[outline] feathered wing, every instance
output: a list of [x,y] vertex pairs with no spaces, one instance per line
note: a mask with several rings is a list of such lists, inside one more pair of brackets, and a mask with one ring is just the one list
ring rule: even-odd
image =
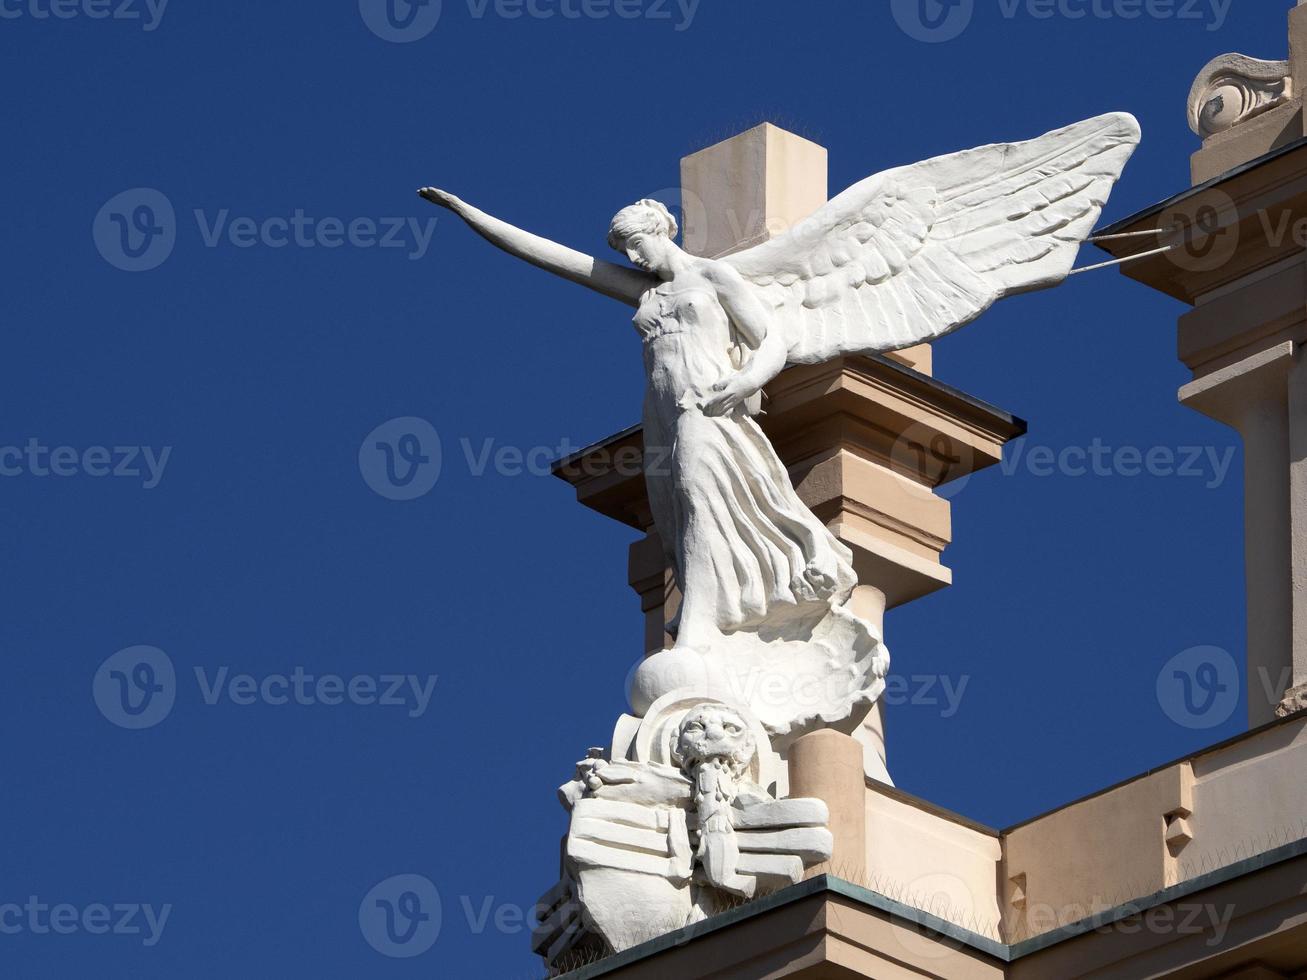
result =
[[1141,138],[1139,125],[1131,115],[1116,113],[1093,118],[1024,143],[992,145],[961,152],[871,176],[846,190],[784,235],[724,259],[760,290],[786,335],[789,363],[817,363],[844,353],[892,351],[932,340],[972,321],[1002,297],[1058,284],[1070,273],[1080,245],[1092,231],[1112,188]]

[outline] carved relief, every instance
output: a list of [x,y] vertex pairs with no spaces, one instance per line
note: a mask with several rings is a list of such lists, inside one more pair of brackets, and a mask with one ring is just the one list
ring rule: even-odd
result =
[[716,702],[702,702],[686,707],[683,702],[671,708],[681,717],[668,732],[667,713],[657,712],[633,751],[644,758],[609,761],[592,753],[578,764],[576,778],[559,789],[560,801],[572,811],[561,882],[540,899],[533,947],[552,964],[576,948],[615,953],[702,919],[740,899],[754,897],[762,887],[772,889],[800,881],[805,868],[829,859],[834,848],[826,803],[813,799],[774,800],[758,783],[760,738],[765,746],[762,725],[745,710]]
[[1200,73],[1191,91],[1188,105],[1190,126],[1196,134],[1205,139],[1229,129],[1292,98],[1294,93],[1289,63],[1284,61],[1265,61],[1238,54],[1226,54],[1212,61]]
[[682,770],[691,782],[699,829],[699,844],[696,855],[710,884],[741,897],[753,897],[757,879],[739,874],[740,850],[731,816],[732,807],[740,793],[740,783],[755,752],[756,743],[745,721],[734,710],[722,705],[704,704],[692,710],[682,723],[678,740],[677,757]]

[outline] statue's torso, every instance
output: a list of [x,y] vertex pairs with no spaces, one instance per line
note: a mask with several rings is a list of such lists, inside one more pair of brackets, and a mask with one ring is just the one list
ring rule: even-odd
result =
[[713,290],[707,286],[685,286],[669,281],[645,293],[633,321],[643,340],[648,387],[646,409],[647,421],[670,424],[680,410],[678,406],[686,393],[696,389],[707,394],[714,384],[728,376],[732,370],[730,356],[731,332],[729,320]]

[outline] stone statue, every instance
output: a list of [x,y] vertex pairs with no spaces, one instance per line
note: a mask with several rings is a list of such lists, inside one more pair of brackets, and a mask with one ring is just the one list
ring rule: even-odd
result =
[[1296,95],[1289,61],[1268,61],[1237,54],[1226,54],[1215,59],[1205,66],[1194,82],[1188,101],[1189,124],[1194,133],[1206,140],[1288,101]]
[[845,353],[883,353],[931,341],[972,321],[1000,298],[1062,282],[1141,136],[1134,118],[1110,113],[1026,142],[983,147],[888,171],[855,184],[784,235],[722,259],[692,256],[676,245],[677,223],[663,205],[646,199],[619,211],[611,223],[608,242],[637,268],[610,264],[518,229],[434,187],[419,191],[425,199],[453,211],[490,242],[521,259],[633,306],[647,377],[643,424],[646,459],[665,459],[667,465],[647,467],[646,480],[654,518],[683,598],[672,632],[676,646],[646,659],[636,674],[629,695],[637,717],[670,692],[687,689],[748,708],[774,736],[842,721],[881,695],[889,658],[877,630],[846,607],[856,581],[850,553],[800,501],[778,457],[756,422],[762,388],[788,364],[817,363]]
[[691,256],[676,245],[677,222],[662,203],[644,199],[616,213],[607,239],[635,268],[603,262],[507,224],[434,187],[419,191],[423,198],[453,211],[490,242],[528,262],[635,307],[647,378],[643,425],[648,496],[683,602],[670,630],[676,645],[643,661],[628,691],[634,713],[618,719],[610,749],[592,748],[558,796],[571,816],[560,881],[540,902],[533,946],[556,968],[571,957],[622,950],[707,917],[766,888],[784,888],[833,855],[828,808],[822,800],[784,798],[784,755],[793,739],[807,730],[844,722],[881,695],[889,660],[879,632],[848,607],[856,581],[851,554],[800,501],[781,462],[756,421],[764,386],[789,364],[815,364],[843,354],[888,352],[933,340],[975,319],[999,298],[1057,284],[1065,278],[1141,135],[1131,116],[1110,113],[1024,143],[983,147],[875,175],[847,189],[785,235],[721,259]]
[[645,717],[631,759],[605,760],[595,749],[577,765],[576,777],[560,788],[558,796],[571,815],[562,880],[539,900],[532,945],[551,964],[565,963],[567,955],[586,950],[601,954],[625,949],[713,915],[735,899],[755,897],[761,885],[770,890],[800,881],[806,867],[830,859],[833,848],[827,805],[819,799],[773,799],[764,786],[773,779],[759,750],[768,737],[761,723],[742,708],[711,701],[673,702]]
[[756,879],[738,873],[740,853],[731,814],[732,806],[739,795],[741,781],[756,750],[756,742],[745,721],[728,706],[706,703],[691,710],[682,722],[675,759],[691,780],[700,836],[696,857],[701,861],[708,881],[714,886],[737,896],[748,898],[754,895]]

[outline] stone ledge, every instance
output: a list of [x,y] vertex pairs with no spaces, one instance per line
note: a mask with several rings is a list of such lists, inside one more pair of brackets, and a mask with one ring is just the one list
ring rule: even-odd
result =
[[[882,954],[899,967],[932,968],[925,976],[1067,977],[1066,966],[1086,954],[1074,948],[1081,939],[1099,947],[1095,958],[1117,963],[1144,954],[1158,954],[1161,945],[1190,947],[1159,952],[1192,966],[1195,956],[1212,960],[1213,969],[1258,958],[1259,952],[1247,950],[1246,936],[1231,929],[1220,944],[1196,933],[1186,942],[1175,936],[1160,936],[1128,923],[1150,912],[1202,894],[1204,906],[1215,907],[1225,900],[1235,920],[1247,920],[1256,929],[1268,926],[1264,913],[1272,911],[1271,922],[1282,916],[1295,922],[1288,946],[1302,957],[1290,969],[1307,966],[1307,949],[1298,944],[1307,930],[1307,897],[1300,883],[1307,872],[1307,838],[1122,904],[1098,914],[1015,944],[998,941],[833,875],[819,876],[608,958],[562,975],[563,980],[587,980],[607,976],[625,978],[675,976],[688,980],[710,976],[789,976],[805,978],[869,975],[828,972],[839,959],[837,946],[850,945],[865,954]],[[897,950],[877,950],[859,941],[859,916],[880,919],[914,937]],[[765,945],[722,935],[753,923],[762,925],[769,942]],[[1056,963],[1021,963],[1063,946],[1072,960]],[[746,963],[772,966],[768,973],[738,972]],[[1255,889],[1257,898],[1238,904],[1239,887]],[[774,952],[790,957],[791,968],[775,969]],[[715,939],[726,946],[710,951],[702,947]],[[653,962],[665,953],[676,959]]]
[[1183,254],[1161,254],[1138,259],[1120,267],[1126,276],[1193,306],[1203,297],[1277,263],[1304,253],[1291,230],[1281,236],[1281,216],[1307,216],[1307,138],[1302,138],[1098,231],[1098,236],[1157,231],[1157,238],[1140,236],[1101,242],[1096,246],[1117,258],[1133,257],[1165,245],[1182,244]]

